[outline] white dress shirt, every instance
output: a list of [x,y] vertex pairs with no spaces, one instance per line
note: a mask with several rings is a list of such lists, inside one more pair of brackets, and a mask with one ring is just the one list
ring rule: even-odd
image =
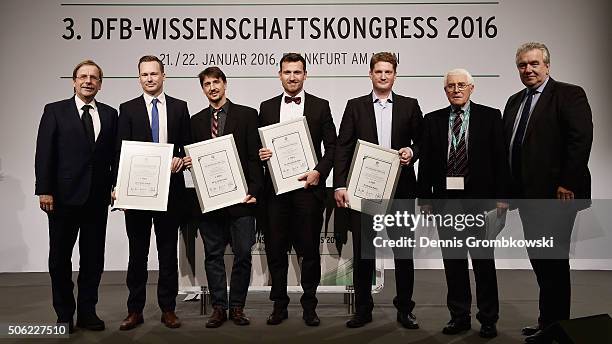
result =
[[301,98],[301,101],[299,105],[294,102],[285,103],[285,97],[291,97],[285,91],[281,97],[280,118],[280,122],[296,119],[301,117],[304,115],[305,93],[303,89],[295,96]]
[[88,104],[84,102],[75,94],[75,101],[78,113],[81,119],[84,112],[85,111],[81,108],[85,105],[90,105],[92,108],[89,112],[92,118],[95,137],[96,141],[98,137],[101,129],[101,124],[100,119],[95,100],[93,100]]
[[[158,101],[157,106],[159,117],[159,143],[167,143],[167,107],[164,91],[157,97]],[[142,93],[144,98],[146,106],[150,124],[152,123],[152,101],[154,97],[146,93]]]

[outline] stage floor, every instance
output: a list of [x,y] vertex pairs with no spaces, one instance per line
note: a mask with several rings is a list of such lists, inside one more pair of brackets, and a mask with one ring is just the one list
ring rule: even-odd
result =
[[[440,331],[449,318],[446,306],[446,288],[443,270],[416,270],[414,298],[417,304],[414,311],[421,328],[417,330],[405,330],[395,320],[396,312],[392,302],[395,290],[393,269],[385,272],[385,287],[383,292],[374,296],[375,306],[373,314],[373,322],[359,329],[347,329],[344,324],[348,317],[343,294],[320,294],[317,311],[321,319],[321,326],[314,328],[304,326],[298,293],[292,296],[288,320],[277,326],[266,325],[265,321],[273,306],[264,293],[252,293],[248,295],[246,311],[251,320],[251,326],[239,327],[230,322],[215,330],[203,327],[208,315],[200,316],[200,302],[183,302],[183,294],[177,298],[177,314],[184,324],[180,329],[170,330],[160,324],[160,313],[156,300],[157,272],[150,272],[147,304],[144,312],[145,324],[131,331],[118,331],[119,324],[126,315],[127,288],[124,283],[126,272],[104,272],[97,312],[106,323],[107,330],[100,332],[77,330],[69,339],[43,339],[44,343],[88,342],[116,344],[126,342],[157,343],[281,343],[291,344],[306,343],[487,343],[495,344],[510,343],[523,343],[519,328],[536,323],[538,306],[537,286],[533,272],[529,270],[498,270],[498,277],[500,300],[500,319],[498,323],[499,336],[491,341],[478,337],[479,324],[475,318],[476,310],[473,306],[472,330],[460,336],[445,336]],[[1,273],[0,278],[0,324],[52,323],[56,320],[51,301],[50,279],[47,273]],[[603,313],[612,313],[612,271],[572,271],[572,318]],[[0,342],[24,343],[42,341],[30,339],[0,338]]]

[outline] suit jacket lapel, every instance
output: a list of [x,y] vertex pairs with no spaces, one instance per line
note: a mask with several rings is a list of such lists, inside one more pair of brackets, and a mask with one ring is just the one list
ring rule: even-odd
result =
[[378,139],[378,130],[376,122],[375,112],[374,109],[374,105],[372,101],[373,97],[371,92],[369,95],[363,97],[363,106],[364,104],[366,118],[364,122],[367,125],[369,122],[368,128],[371,128],[370,134],[372,138],[372,143],[379,144]]
[[514,129],[514,125],[524,93],[524,91],[521,91],[509,100],[510,104],[508,109],[508,113],[505,113],[504,116],[508,115],[508,120],[504,120],[505,124],[504,130],[506,137],[506,142],[510,142]]
[[165,96],[166,104],[167,138],[168,143],[174,142],[174,132],[175,132],[174,128],[176,124],[176,115],[174,109],[174,99],[170,97],[166,94]]
[[448,162],[449,133],[448,124],[451,109],[450,106],[442,110],[439,117],[438,115],[436,119],[438,136],[437,140],[441,148],[440,151],[442,155],[442,161]]
[[468,151],[467,159],[468,163],[468,167],[471,167],[470,159],[473,155],[475,144],[471,144],[470,142],[474,143],[477,142],[476,138],[482,133],[482,129],[480,129],[482,122],[480,118],[481,114],[478,110],[478,105],[471,101],[470,110],[470,114],[468,132],[468,142],[466,142]]
[[272,107],[272,111],[270,114],[271,118],[270,119],[270,124],[280,123],[280,110],[282,98],[282,94],[275,98],[276,106]]
[[239,119],[234,111],[235,109],[232,103],[228,100],[228,113],[226,113],[225,125],[224,126],[223,131],[223,135],[234,133],[235,130]]
[[142,121],[144,121],[145,125],[146,135],[148,142],[153,142],[151,125],[147,109],[147,105],[146,104],[143,96],[139,97],[139,109],[138,113],[135,114],[140,117]]
[[402,105],[398,96],[394,93],[392,93],[393,102],[392,108],[391,139],[391,147],[397,147],[396,142],[402,134],[400,128],[401,118],[400,120],[401,112]]
[[78,134],[83,142],[87,142],[87,139],[84,127],[83,126],[80,114],[75,101],[74,97],[69,99],[71,100],[67,103],[69,108],[65,113],[69,114],[68,119],[75,126],[81,130],[76,130]]

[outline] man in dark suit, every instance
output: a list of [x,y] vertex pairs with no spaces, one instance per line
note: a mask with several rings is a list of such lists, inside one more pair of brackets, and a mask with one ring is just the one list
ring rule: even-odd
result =
[[143,56],[139,62],[139,78],[144,94],[120,105],[120,113],[118,126],[117,157],[120,153],[122,140],[167,143],[174,144],[174,153],[171,168],[172,172],[167,212],[136,210],[124,210],[126,229],[129,241],[129,262],[126,282],[129,290],[128,305],[128,315],[120,325],[120,330],[129,330],[143,323],[143,310],[146,298],[147,265],[151,231],[151,225],[154,225],[159,264],[159,274],[157,295],[162,314],[161,321],[169,328],[180,328],[180,322],[175,313],[176,299],[178,291],[178,270],[177,251],[178,229],[183,206],[184,180],[181,172],[183,167],[184,145],[190,142],[190,119],[186,102],[166,95],[163,90],[163,84],[165,77],[163,64],[156,56]]
[[[201,215],[199,229],[204,242],[205,254],[205,268],[212,299],[213,313],[205,325],[209,328],[217,328],[227,320],[227,310],[229,305],[229,317],[236,325],[247,325],[251,322],[245,315],[244,310],[251,274],[251,249],[255,241],[255,204],[263,187],[263,169],[258,155],[259,143],[257,128],[258,123],[257,110],[230,102],[225,93],[227,82],[225,74],[217,67],[208,67],[199,74],[200,85],[211,105],[191,118],[192,142],[199,142],[230,134],[234,137],[243,172],[247,183],[248,193],[242,203]],[[228,301],[227,284],[224,259],[225,248],[230,242],[234,256],[230,283],[229,302]],[[192,166],[191,157],[187,156],[184,160],[186,168]]]
[[[463,69],[454,69],[445,74],[444,87],[450,106],[428,113],[424,119],[421,144],[421,156],[418,173],[418,184],[421,209],[426,213],[431,213],[432,209],[438,214],[470,214],[481,217],[483,212],[498,207],[500,216],[505,216],[507,203],[494,201],[504,198],[507,169],[500,111],[471,101],[470,97],[474,89],[474,81],[469,72]],[[451,319],[442,332],[451,336],[471,329],[470,309],[472,297],[470,286],[467,256],[471,255],[476,285],[478,313],[476,317],[482,324],[479,335],[485,338],[492,338],[497,335],[496,324],[499,317],[499,303],[495,264],[492,248],[468,248],[466,244],[467,238],[485,239],[485,227],[476,225],[465,228],[446,227],[439,223],[437,229],[441,240],[450,240],[456,238],[464,244],[460,247],[441,247],[447,283],[447,306],[450,312]]]
[[[396,77],[397,59],[392,53],[382,52],[373,55],[370,61],[369,75],[372,82],[373,91],[368,94],[348,101],[343,115],[339,133],[334,166],[334,177],[335,199],[338,207],[348,207],[347,180],[352,157],[358,138],[388,148],[398,150],[402,167],[394,199],[413,199],[407,202],[413,204],[416,193],[416,179],[413,165],[420,155],[418,145],[421,131],[422,113],[416,99],[402,96],[391,92]],[[350,328],[360,327],[372,321],[373,302],[371,293],[375,259],[365,258],[362,251],[362,240],[369,241],[361,234],[362,220],[362,213],[350,210],[350,227],[352,231],[354,259],[353,266],[353,281],[355,292],[356,314],[345,324]],[[414,279],[414,265],[410,251],[410,257],[395,258],[395,271],[397,296],[393,299],[397,310],[397,319],[404,327],[412,329],[418,328],[416,317],[412,314],[415,304],[412,298]]]
[[[77,326],[93,330],[102,330],[106,327],[96,314],[95,307],[98,300],[98,289],[104,265],[105,236],[112,181],[111,176],[117,125],[117,110],[95,100],[95,96],[101,88],[103,74],[101,68],[93,61],[87,60],[78,64],[73,71],[73,86],[75,95],[71,98],[46,105],[39,125],[35,161],[36,186],[35,192],[39,197],[41,209],[47,213],[49,224],[49,269],[52,285],[53,303],[58,323],[67,323],[72,333],[73,327],[73,314],[77,310]],[[80,258],[78,282],[78,301],[74,303],[71,255],[80,229],[79,248]]]
[[[521,80],[526,88],[508,98],[503,117],[505,139],[509,157],[513,198],[522,199],[518,206],[525,237],[531,239],[554,236],[555,250],[527,249],[540,288],[539,301],[539,317],[537,326],[524,328],[522,333],[528,336],[525,342],[534,343],[551,341],[541,330],[559,320],[569,319],[571,298],[569,255],[569,242],[577,211],[588,206],[591,193],[591,179],[588,165],[593,135],[592,113],[585,93],[581,87],[556,81],[549,77],[550,55],[546,45],[539,43],[527,43],[518,48],[516,55],[516,63]],[[526,199],[552,199],[549,201],[527,201]]]
[[[301,283],[304,293],[300,300],[303,308],[303,318],[307,326],[318,326],[320,322],[315,310],[317,305],[316,291],[321,277],[320,254],[320,233],[322,228],[325,193],[325,182],[332,168],[336,141],[336,132],[328,101],[305,92],[303,86],[306,75],[306,61],[300,54],[290,53],[283,56],[280,62],[279,76],[285,93],[260,103],[260,127],[305,116],[313,143],[318,162],[313,170],[299,177],[304,183],[304,189],[296,190],[279,195],[275,195],[269,171],[266,171],[265,200],[267,204],[268,226],[265,232],[265,242],[267,261],[272,281],[270,298],[274,303],[273,311],[266,322],[271,325],[279,324],[288,317],[287,310],[289,299],[287,293],[288,251],[292,245],[301,261]],[[265,161],[272,157],[272,151],[263,147],[259,152],[260,160]],[[321,142],[324,147],[324,156],[321,151]]]

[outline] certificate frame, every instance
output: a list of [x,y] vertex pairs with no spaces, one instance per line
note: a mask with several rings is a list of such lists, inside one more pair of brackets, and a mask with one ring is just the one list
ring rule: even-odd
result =
[[266,126],[258,129],[260,137],[263,147],[272,150],[272,156],[267,162],[267,167],[270,173],[274,189],[276,195],[303,188],[305,183],[304,181],[298,181],[298,177],[310,171],[312,171],[318,162],[314,149],[313,143],[305,116],[299,118]]
[[113,208],[142,210],[163,211],[167,210],[174,144],[170,144],[123,140],[122,142],[115,193],[116,199],[113,204]]
[[244,200],[248,192],[248,188],[233,135],[230,134],[185,146],[185,153],[192,158],[192,165],[190,169],[202,213],[206,213],[240,203]]
[[350,208],[370,215],[383,214],[387,213],[389,206],[389,200],[393,198],[400,177],[401,167],[398,150],[388,149],[366,141],[358,140],[355,149],[351,163],[347,183],[347,189],[349,204]]

